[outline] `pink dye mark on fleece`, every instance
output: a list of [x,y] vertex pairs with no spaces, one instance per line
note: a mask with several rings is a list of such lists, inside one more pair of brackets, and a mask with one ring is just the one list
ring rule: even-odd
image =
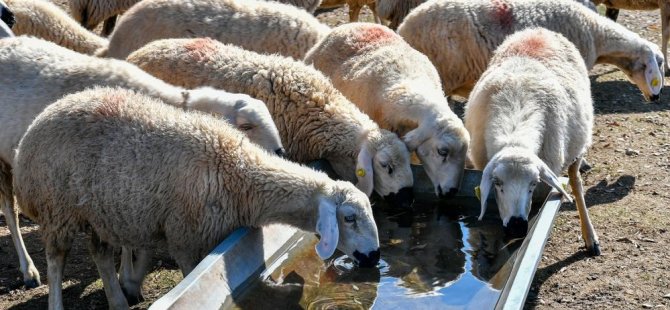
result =
[[355,50],[359,50],[364,49],[370,47],[378,46],[388,44],[400,40],[399,36],[392,31],[386,27],[377,25],[363,25],[357,28],[358,31],[354,33],[350,41],[352,46]]
[[510,28],[514,22],[514,18],[511,6],[504,0],[492,0],[491,2],[493,9],[493,18],[504,28]]
[[509,45],[503,55],[510,56],[527,56],[532,58],[541,59],[551,56],[553,53],[551,48],[546,38],[543,37],[541,33],[537,33],[539,34],[534,34],[521,40]]
[[114,117],[120,115],[122,108],[122,106],[125,102],[126,98],[115,92],[111,92],[102,96],[100,104],[95,108],[94,112],[103,117]]
[[215,54],[217,49],[217,45],[216,41],[210,38],[196,38],[198,39],[193,39],[188,42],[184,46],[190,56],[195,60],[199,62],[205,61],[209,60],[211,55]]

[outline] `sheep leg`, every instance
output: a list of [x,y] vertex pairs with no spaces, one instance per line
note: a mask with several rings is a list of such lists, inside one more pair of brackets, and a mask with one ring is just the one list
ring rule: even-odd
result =
[[378,15],[376,9],[376,2],[371,2],[373,3],[369,3],[368,6],[371,10],[373,12],[374,22],[378,24],[383,24],[380,17]]
[[360,5],[356,4],[349,4],[349,12],[350,22],[357,22],[359,19],[359,14],[361,7]]
[[616,21],[618,17],[619,13],[619,9],[613,8],[607,8],[606,11],[605,16],[612,20],[612,21]]
[[93,232],[89,243],[91,255],[92,255],[100,276],[103,282],[103,285],[110,309],[128,309],[129,307],[118,280],[114,263],[114,250],[110,245],[103,241]]
[[69,249],[69,244],[65,249],[57,247],[56,242],[46,242],[46,248],[47,272],[49,292],[48,300],[49,306],[49,310],[63,310],[62,287],[63,274],[66,256]]
[[0,160],[0,206],[6,220],[19,261],[21,271],[23,275],[23,280],[26,288],[33,288],[40,285],[40,276],[30,256],[27,251],[19,228],[18,211],[14,206],[13,190],[11,168],[5,161]]
[[114,15],[105,20],[103,24],[103,28],[101,32],[101,36],[106,37],[108,37],[112,32],[115,27],[116,21],[117,21],[117,17],[118,16]]
[[667,51],[668,47],[668,42],[670,35],[670,3],[667,1],[659,1],[660,12],[662,23],[662,50],[664,57],[665,72],[666,76],[670,75],[670,67],[668,63]]
[[34,288],[41,285],[40,276],[26,248],[19,229],[19,224],[18,213],[13,206],[13,201],[4,195],[0,194],[0,196],[2,207],[2,211],[5,217],[19,261],[21,271],[23,275],[23,280],[26,288]]
[[135,258],[133,260],[133,250],[123,247],[121,256],[120,277],[121,287],[126,298],[131,306],[144,301],[144,298],[142,292],[142,283],[150,264],[152,255],[151,250],[140,249],[134,250]]
[[568,170],[570,184],[575,197],[575,201],[579,215],[581,226],[582,237],[586,244],[587,250],[589,250],[591,255],[596,256],[601,255],[600,247],[597,235],[594,229],[589,216],[584,197],[584,193],[581,175],[579,170],[582,160],[581,156],[580,158],[571,164]]

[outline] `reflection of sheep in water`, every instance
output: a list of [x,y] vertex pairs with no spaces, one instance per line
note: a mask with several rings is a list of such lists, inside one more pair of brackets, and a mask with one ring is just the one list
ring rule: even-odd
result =
[[[524,237],[527,232],[532,195],[538,182],[543,181],[569,198],[556,176],[567,168],[581,221],[582,235],[587,248],[594,255],[600,255],[599,241],[590,220],[586,206],[579,168],[581,160],[591,143],[593,120],[593,108],[588,73],[577,48],[561,34],[541,28],[530,28],[511,35],[496,49],[490,65],[476,85],[468,101],[465,111],[465,124],[472,137],[470,155],[475,168],[483,171],[481,183],[481,197],[488,197],[490,191],[494,191],[503,225],[511,237]],[[481,199],[481,218],[486,210],[486,199]]]
[[211,37],[224,43],[233,44],[258,53],[278,54],[296,59],[302,59],[307,51],[321,38],[329,32],[329,27],[321,23],[312,15],[301,9],[281,3],[250,0],[144,0],[134,6],[123,15],[109,40],[109,48],[98,51],[97,55],[121,59],[125,59],[130,53],[155,40],[171,38],[204,37]]
[[379,241],[370,203],[366,195],[349,182],[331,180],[324,174],[270,154],[249,141],[241,132],[213,117],[202,113],[188,113],[132,91],[118,88],[95,88],[67,96],[46,108],[34,121],[17,148],[14,171],[17,201],[24,213],[39,224],[47,258],[49,285],[49,308],[62,309],[62,274],[66,256],[76,234],[83,231],[91,233],[91,252],[103,282],[110,308],[129,308],[118,281],[113,258],[114,247],[145,248],[166,247],[185,275],[189,274],[200,260],[230,233],[240,226],[258,227],[275,223],[285,224],[321,235],[315,250],[322,259],[329,258],[337,248],[363,267],[373,267],[379,262]]
[[[561,33],[576,45],[588,69],[599,63],[606,63],[614,65],[621,69],[640,90],[646,100],[658,100],[663,83],[663,54],[656,45],[642,38],[637,34],[573,1],[539,0],[530,1],[522,0],[431,0],[413,10],[398,29],[398,33],[413,47],[428,56],[437,68],[443,83],[445,94],[467,96],[476,82],[487,67],[494,51],[508,35],[520,30],[531,27],[542,27]],[[426,29],[439,29],[439,31],[426,31]]]
[[92,54],[97,50],[107,46],[107,40],[83,28],[75,21],[57,6],[48,1],[40,0],[7,0],[9,4],[15,12],[17,17],[17,22],[13,32],[18,35],[30,35],[50,41],[72,50],[86,54]]

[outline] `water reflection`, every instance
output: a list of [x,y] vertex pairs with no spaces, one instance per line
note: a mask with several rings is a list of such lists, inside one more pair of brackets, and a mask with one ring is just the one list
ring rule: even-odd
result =
[[[287,309],[398,309],[406,307],[410,309],[472,309],[491,308],[497,300],[511,270],[513,260],[521,241],[506,240],[497,213],[487,214],[483,221],[478,221],[479,203],[472,197],[439,202],[417,200],[413,212],[406,210],[394,210],[380,202],[375,205],[375,214],[380,236],[382,260],[377,268],[366,269],[358,268],[343,254],[323,263],[314,252],[315,238],[310,236],[303,239],[278,267],[251,286],[247,293],[235,298],[235,306],[242,309],[276,308]],[[490,210],[497,210],[496,206],[490,206]]]

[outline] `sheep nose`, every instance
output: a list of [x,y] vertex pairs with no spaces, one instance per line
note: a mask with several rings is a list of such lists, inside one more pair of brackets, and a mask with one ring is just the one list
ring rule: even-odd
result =
[[509,237],[514,238],[521,238],[526,236],[528,229],[528,221],[521,218],[522,217],[511,217],[507,224],[505,228],[505,232]]
[[3,7],[2,10],[0,17],[0,19],[11,29],[15,22],[15,18],[14,15],[11,11],[6,8]]
[[283,158],[287,157],[286,156],[285,148],[281,147],[275,150],[275,154]]
[[438,194],[439,198],[450,198],[455,196],[458,191],[458,188],[450,188],[448,192],[443,190],[439,184],[438,187]]
[[414,201],[413,188],[411,187],[406,187],[399,190],[398,193],[391,193],[383,198],[390,203],[392,207],[399,208],[411,208]]
[[365,268],[370,268],[375,267],[378,263],[380,259],[380,251],[378,248],[377,250],[369,252],[367,255],[363,254],[357,250],[353,253],[354,257],[357,261],[359,266]]
[[657,95],[651,95],[650,97],[650,101],[658,101],[660,98],[660,94],[655,94]]

